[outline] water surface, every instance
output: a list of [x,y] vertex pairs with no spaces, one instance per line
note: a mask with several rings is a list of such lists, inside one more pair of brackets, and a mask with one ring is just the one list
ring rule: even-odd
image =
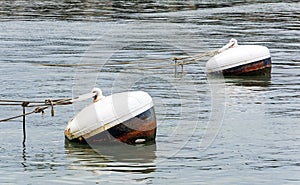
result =
[[[240,1],[156,1],[136,3],[132,1],[88,1],[62,2],[50,1],[1,1],[0,18],[0,70],[1,86],[0,99],[35,100],[55,99],[75,96],[88,92],[95,86],[100,87],[105,95],[130,90],[143,90],[148,92],[154,100],[158,123],[156,144],[148,146],[104,146],[96,151],[88,147],[65,143],[63,132],[67,122],[84,105],[64,106],[55,108],[55,117],[51,117],[48,110],[44,116],[38,114],[27,116],[27,139],[25,145],[22,144],[22,119],[0,124],[1,139],[0,152],[0,182],[4,184],[54,184],[121,184],[125,181],[131,184],[299,184],[300,158],[299,97],[300,83],[299,76],[300,62],[298,58],[300,46],[300,3],[296,1],[252,1],[247,3]],[[190,55],[220,48],[233,37],[241,44],[257,44],[267,46],[270,50],[273,64],[271,79],[229,78],[215,82],[221,86],[213,86],[205,74],[205,61],[186,66],[182,75],[175,77],[171,58],[175,56]],[[21,107],[1,107],[0,119],[21,114]],[[205,138],[211,138],[207,142],[207,148],[203,149]],[[171,67],[158,68],[167,65]]]

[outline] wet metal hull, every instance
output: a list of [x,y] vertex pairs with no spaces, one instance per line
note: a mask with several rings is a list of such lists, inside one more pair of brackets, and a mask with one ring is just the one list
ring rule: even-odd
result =
[[255,75],[269,76],[271,73],[271,58],[266,58],[268,59],[265,59],[247,64],[228,69],[222,70],[223,75],[226,76],[251,76]]
[[156,119],[154,109],[153,107],[146,111],[130,119],[112,127],[108,129],[99,128],[100,131],[95,130],[93,135],[91,136],[88,134],[70,140],[66,137],[67,140],[79,143],[86,143],[93,144],[102,143],[121,142],[129,144],[155,142],[156,134]]

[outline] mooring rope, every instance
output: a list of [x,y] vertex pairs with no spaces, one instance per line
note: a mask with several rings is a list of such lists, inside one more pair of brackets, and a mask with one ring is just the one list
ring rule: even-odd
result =
[[[23,108],[28,107],[36,108],[33,111],[16,116],[0,120],[0,122],[3,122],[36,113],[44,112],[44,110],[50,107],[51,109],[51,116],[54,116],[54,106],[59,105],[68,105],[86,98],[84,98],[85,94],[75,98],[67,98],[54,100],[48,99],[44,101],[37,101],[15,100],[0,100],[0,106],[22,106]],[[165,65],[148,67],[138,68],[136,68],[142,70],[157,69],[161,69],[169,67],[174,67],[180,66],[183,68],[184,65],[195,63],[199,62],[199,61],[205,57],[212,56],[216,55],[221,51],[218,49],[190,56],[179,57],[175,57],[170,60],[174,60],[174,63]],[[116,64],[134,64],[149,63],[150,61],[155,62],[161,62],[162,58],[158,60],[147,60],[132,62],[119,62]],[[43,64],[41,65],[56,66],[62,66],[66,67],[70,66],[67,64]],[[75,65],[70,65],[71,66],[95,66],[98,64],[77,64]]]
[[7,102],[5,103],[1,103],[0,106],[22,106],[23,108],[26,107],[35,107],[35,109],[33,111],[23,114],[0,120],[0,122],[4,122],[19,118],[25,116],[35,113],[39,113],[41,112],[43,113],[45,109],[51,107],[51,115],[54,116],[54,106],[57,105],[62,105],[73,104],[69,101],[73,99],[71,98],[64,98],[66,99],[50,100],[50,99],[43,101],[45,102],[39,101],[31,101],[13,100],[0,100],[0,102]]
[[36,101],[20,100],[1,100],[0,98],[0,102],[6,102],[4,103],[0,103],[0,106],[22,106],[24,102],[27,102],[29,104],[34,104],[32,105],[28,105],[25,107],[36,107],[46,105],[52,105],[50,104],[57,105],[63,105],[70,104],[70,102],[69,101],[73,99],[71,98],[67,98],[63,99],[51,100],[50,99],[43,101]]
[[175,67],[175,75],[177,72],[177,67],[180,66],[181,66],[183,73],[183,67],[184,65],[196,63],[203,59],[205,57],[213,56],[219,53],[219,51],[217,50],[213,50],[211,51],[210,51],[195,55],[191,56],[178,57],[174,57],[172,60],[174,61],[174,64],[167,65],[163,66],[151,67],[145,68],[148,69],[160,69],[166,67],[172,66]]
[[[44,110],[50,107],[51,107],[51,116],[54,116],[54,106],[57,105],[65,105],[72,104],[76,102],[85,100],[94,96],[95,96],[95,93],[86,93],[88,94],[81,95],[77,97],[73,98],[67,98],[54,100],[48,99],[43,102],[41,101],[32,101],[12,100],[0,100],[0,102],[5,102],[0,104],[0,105],[7,106],[14,106],[19,105],[17,106],[22,106],[23,110],[23,114],[4,119],[1,119],[0,122],[5,122],[22,117],[23,117],[23,145],[24,145],[26,138],[26,130],[25,117],[28,115],[35,113],[40,113],[44,114]],[[26,107],[35,107],[35,109],[31,111],[26,113]]]
[[41,113],[42,111],[42,114],[44,110],[48,108],[48,106],[43,106],[45,107],[38,107],[33,110],[33,111],[23,114],[8,118],[0,120],[0,122],[4,122],[12,120],[18,118],[29,115],[35,113]]
[[[20,104],[21,106],[23,102],[29,102],[25,100],[0,100],[0,102],[9,102],[18,103],[22,103]],[[45,103],[42,101],[30,101],[30,103]]]
[[[159,66],[145,67],[136,68],[134,69],[145,70],[158,69],[162,69],[170,67],[174,67],[181,66],[183,67],[183,65],[191,64],[196,63],[203,59],[205,57],[211,57],[217,55],[219,52],[220,54],[219,49],[217,50],[213,50],[199,54],[194,55],[190,56],[178,57],[171,58],[172,62],[173,61],[175,62],[172,64],[163,65]],[[142,62],[140,61],[136,61],[138,62],[132,62],[129,64],[138,64]],[[118,65],[118,64],[119,63],[115,64]]]
[[[81,101],[96,95],[95,93],[89,93],[87,94],[81,95],[75,98],[67,98],[55,100],[48,99],[44,101],[34,101],[12,100],[0,100],[0,106],[22,106],[23,110],[23,114],[0,120],[0,122],[4,122],[23,117],[23,145],[25,144],[26,136],[25,116],[35,113],[44,113],[44,110],[51,107],[51,116],[54,116],[54,106],[59,105],[65,105],[72,104],[76,102]],[[157,66],[140,68],[141,70],[154,69],[160,69],[168,67],[175,66],[175,75],[177,72],[177,66],[181,66],[183,71],[183,66],[185,65],[199,62],[204,57],[213,56],[233,46],[237,45],[236,39],[231,39],[229,44],[226,45],[220,49],[210,51],[195,55],[191,56],[179,57],[175,57],[171,59],[174,61],[174,64],[165,65],[161,66]],[[97,66],[100,64],[73,64],[67,65],[69,64],[40,64],[38,65],[51,66],[67,67],[92,66]],[[155,60],[149,60],[130,62],[123,61],[121,62],[117,62],[118,65],[123,64],[138,64],[154,62],[161,62],[162,59]],[[26,113],[26,107],[35,107],[35,109],[31,111]],[[102,66],[104,65],[99,65]]]
[[48,99],[44,101],[34,101],[10,100],[0,100],[0,102],[4,102],[5,103],[0,103],[0,106],[19,106],[23,107],[23,109],[27,107],[30,108],[36,108],[30,112],[4,119],[1,119],[0,122],[4,122],[22,117],[35,113],[44,113],[44,110],[50,107],[51,107],[51,116],[54,116],[54,106],[61,105],[67,105],[75,103],[75,102],[84,100],[92,97],[93,95],[94,97],[94,93],[89,93],[87,94],[81,95],[77,97],[73,98],[68,98],[58,99],[54,100]]
[[[183,65],[195,63],[199,62],[202,58],[206,57],[213,56],[219,53],[219,50],[214,50],[210,51],[203,53],[192,56],[180,57],[174,57],[173,60],[175,60],[179,63],[176,65]],[[179,61],[181,62],[178,62]]]
[[203,57],[213,56],[219,53],[219,49],[217,50],[213,50],[198,54],[194,55],[189,55],[182,57],[178,57],[159,59],[150,59],[134,61],[120,61],[113,63],[106,63],[105,65],[101,64],[90,63],[84,64],[50,64],[46,63],[38,64],[36,65],[40,65],[53,67],[79,67],[100,66],[100,67],[108,65],[108,66],[123,65],[127,64],[130,65],[146,64],[157,63],[162,63],[162,61],[172,61],[176,60],[178,62],[174,64],[168,64],[159,66],[145,67],[138,67],[134,69],[147,70],[156,69],[160,69],[177,66],[181,65],[185,65],[199,62]]

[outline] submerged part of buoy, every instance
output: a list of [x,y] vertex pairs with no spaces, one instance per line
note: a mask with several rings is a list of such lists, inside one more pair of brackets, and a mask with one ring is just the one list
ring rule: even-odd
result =
[[207,72],[208,74],[221,73],[225,76],[246,75],[269,75],[271,71],[271,58],[269,50],[267,47],[258,45],[238,45],[236,39],[231,39],[231,41],[226,45],[219,50],[220,53],[216,55],[209,60],[206,65]]

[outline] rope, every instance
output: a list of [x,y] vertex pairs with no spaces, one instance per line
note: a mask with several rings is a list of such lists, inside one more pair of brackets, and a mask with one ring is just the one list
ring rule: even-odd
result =
[[54,100],[48,99],[43,102],[41,101],[30,101],[12,100],[0,100],[0,102],[7,102],[5,103],[1,103],[0,106],[2,105],[7,106],[22,106],[23,108],[28,107],[36,108],[33,111],[16,116],[0,120],[0,122],[4,122],[18,118],[29,115],[35,113],[44,113],[44,110],[50,107],[51,107],[51,116],[54,116],[54,106],[59,105],[67,105],[72,104],[80,99],[81,96],[73,98],[67,98]]
[[29,115],[34,113],[38,113],[42,112],[42,114],[44,110],[48,108],[49,107],[44,106],[46,107],[38,107],[36,108],[32,111],[27,113],[12,117],[0,120],[0,122],[4,122],[15,119],[21,117]]
[[0,100],[0,102],[9,102],[18,103],[22,103],[18,105],[22,105],[23,102],[37,103],[45,103],[41,101],[28,101],[24,100],[26,101],[22,100]]
[[64,99],[52,100],[38,101],[31,101],[13,100],[0,100],[0,102],[6,102],[4,103],[0,103],[0,106],[23,106],[24,101],[25,102],[29,103],[24,107],[36,107],[48,105],[67,105],[72,103],[69,101],[73,99],[71,98],[66,98]]
[[[54,116],[54,106],[59,105],[67,105],[72,104],[77,101],[81,101],[83,95],[82,95],[75,98],[67,98],[54,100],[48,99],[44,101],[34,101],[12,100],[0,100],[0,106],[13,106],[32,107],[36,107],[33,111],[16,116],[0,120],[0,122],[4,122],[7,121],[35,113],[40,113],[40,112],[44,113],[44,110],[50,107],[51,107],[51,116]],[[141,70],[156,69],[161,69],[169,67],[174,67],[181,66],[183,70],[183,65],[185,65],[199,62],[203,57],[212,56],[216,55],[217,54],[221,52],[218,50],[213,50],[211,51],[205,52],[197,55],[180,57],[174,57],[172,60],[176,63],[166,65],[149,67],[141,68],[136,68]],[[71,66],[96,66],[99,64],[78,64],[74,65],[54,64],[43,64],[41,65],[56,66],[62,66],[66,67]],[[161,59],[157,60],[148,60],[133,62],[119,62],[116,64],[137,64],[144,63],[152,61],[153,62],[161,62]]]
[[161,69],[169,67],[173,67],[177,65],[185,65],[194,63],[199,62],[200,59],[204,57],[211,56],[213,56],[219,53],[219,48],[218,50],[214,50],[198,54],[190,56],[179,57],[160,59],[150,59],[146,60],[130,61],[121,61],[114,63],[109,63],[105,65],[101,64],[94,64],[90,63],[86,64],[50,64],[46,63],[38,64],[39,65],[47,66],[70,67],[79,67],[98,66],[102,66],[100,67],[107,66],[111,66],[127,64],[134,64],[153,63],[162,63],[163,60],[168,61],[173,60],[182,61],[177,64],[173,64],[158,66],[151,67],[137,68],[136,69],[144,70],[153,69]]
[[[219,51],[217,50],[214,50],[210,51],[203,53],[192,56],[188,56],[179,58],[180,57],[175,57],[172,59],[177,61],[181,60],[181,62],[178,62],[178,65],[183,65],[199,62],[199,60],[203,58],[204,57],[213,56],[219,53]],[[189,61],[184,61],[187,59],[189,59]]]
[[0,103],[0,106],[21,106],[23,104],[14,104],[4,103]]
[[[71,104],[69,101],[72,99],[70,98],[65,98],[67,99],[49,100],[51,99],[43,101],[45,102],[37,101],[30,101],[12,100],[0,100],[0,102],[8,102],[6,103],[1,103],[0,106],[14,106],[31,107],[35,107],[35,109],[33,111],[16,116],[0,120],[0,122],[4,122],[15,119],[25,116],[35,113],[40,113],[40,112],[44,113],[44,110],[50,107],[51,107],[51,116],[54,116],[54,106],[57,105],[64,105]],[[10,103],[11,102],[13,103]],[[30,105],[31,104],[33,105]]]
[[160,66],[149,67],[141,68],[136,68],[141,70],[156,69],[164,69],[162,68],[181,66],[183,67],[183,65],[191,64],[199,62],[203,57],[206,57],[213,56],[219,53],[219,51],[217,50],[214,50],[210,51],[203,53],[192,56],[178,57],[174,57],[172,60],[176,62],[173,64],[166,65]]

